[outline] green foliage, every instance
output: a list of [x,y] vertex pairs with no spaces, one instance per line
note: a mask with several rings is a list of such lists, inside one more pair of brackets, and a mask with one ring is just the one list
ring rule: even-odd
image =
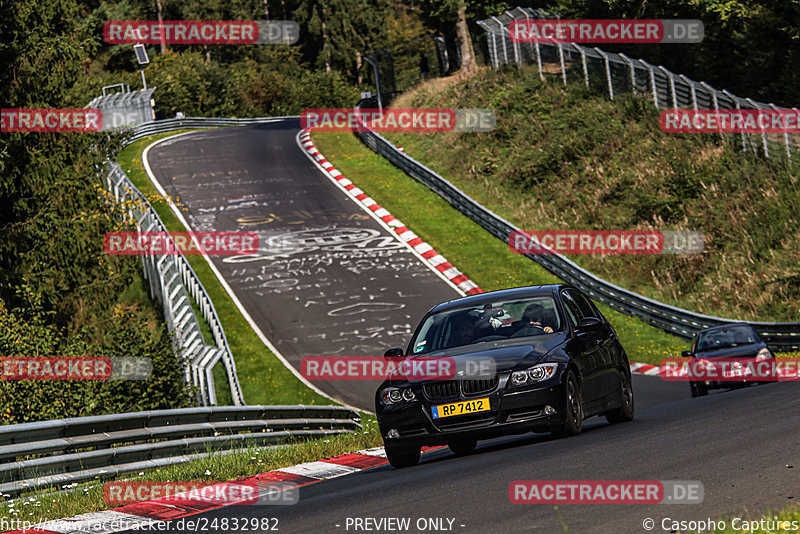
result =
[[777,0],[669,0],[658,2],[607,0],[558,0],[550,7],[564,18],[632,18],[655,19],[698,19],[703,22],[705,31],[704,39],[700,44],[636,45],[601,46],[606,50],[624,52],[631,57],[642,58],[653,64],[663,65],[673,71],[730,91],[740,96],[791,107],[797,105],[797,88],[800,84],[800,3]]
[[384,0],[301,0],[292,14],[300,25],[305,57],[319,68],[339,70],[350,82],[356,81],[358,76],[358,54],[364,55],[375,51],[385,45],[385,18],[388,14],[388,2]]
[[190,390],[184,387],[181,380],[182,370],[172,351],[168,333],[164,327],[154,329],[149,326],[146,316],[138,309],[119,305],[114,310],[113,319],[103,328],[99,339],[94,339],[89,329],[75,329],[68,335],[53,322],[52,315],[42,308],[41,298],[26,285],[17,292],[26,305],[10,311],[0,299],[0,353],[7,357],[49,357],[53,356],[74,357],[89,356],[104,357],[149,357],[153,364],[153,377],[145,381],[0,381],[0,424],[11,424],[51,419],[153,409],[190,406]]
[[615,102],[575,84],[566,89],[557,81],[540,81],[536,69],[486,71],[443,90],[433,83],[398,99],[396,107],[485,107],[496,111],[498,127],[490,133],[398,134],[390,137],[407,152],[451,180],[496,213],[526,229],[547,230],[571,229],[618,230],[646,229],[702,231],[705,236],[705,252],[699,255],[576,255],[570,259],[617,284],[660,300],[705,313],[751,320],[794,321],[800,311],[800,289],[797,285],[800,243],[800,201],[797,172],[787,168],[785,161],[769,160],[741,152],[734,135],[729,142],[713,134],[666,135],[658,128],[658,112],[648,100],[618,94]]
[[[130,300],[129,288],[142,283],[138,258],[104,255],[102,247],[104,233],[122,228],[117,220],[117,210],[100,185],[99,166],[119,147],[120,137],[97,133],[4,133],[0,139],[0,258],[0,356],[149,355],[161,376],[148,382],[1,382],[0,409],[4,422],[32,421],[47,418],[125,411],[129,409],[187,404],[189,392],[184,389],[165,326],[160,322],[159,313],[147,299]],[[52,3],[41,1],[10,3],[0,23],[3,35],[12,37],[0,44],[0,75],[5,107],[36,108],[82,107],[87,102],[70,98],[69,89],[82,74],[82,62],[96,50],[97,38],[92,35],[93,19],[81,19],[78,2],[68,0]]]

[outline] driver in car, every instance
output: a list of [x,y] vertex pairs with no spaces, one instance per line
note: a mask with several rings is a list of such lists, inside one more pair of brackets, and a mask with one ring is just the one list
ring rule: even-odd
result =
[[476,333],[473,321],[468,317],[460,317],[453,320],[453,331],[450,337],[450,347],[460,346],[470,344],[475,338]]
[[553,328],[548,325],[544,325],[547,313],[547,310],[540,304],[534,303],[527,306],[520,322],[521,323],[520,330],[532,326],[541,328],[546,333],[553,333]]

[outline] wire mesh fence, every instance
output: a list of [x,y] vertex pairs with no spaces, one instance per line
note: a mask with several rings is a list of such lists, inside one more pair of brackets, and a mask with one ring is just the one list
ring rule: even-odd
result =
[[[632,59],[621,53],[606,52],[599,48],[583,46],[575,43],[529,42],[516,42],[510,37],[509,28],[514,21],[553,18],[536,9],[518,7],[477,23],[486,31],[491,66],[496,69],[502,65],[517,65],[536,64],[540,77],[550,75],[559,76],[564,85],[579,83],[590,89],[602,90],[612,100],[624,93],[631,93],[651,100],[657,109],[730,110],[762,110],[777,111],[786,109],[733,95],[729,91],[716,89],[704,82],[698,82],[670,71],[662,66],[655,66],[642,59]],[[785,133],[720,133],[741,146],[742,150],[763,154],[768,157],[784,159],[791,165],[792,159],[798,160],[800,142],[797,135]],[[795,107],[794,112],[800,113]]]

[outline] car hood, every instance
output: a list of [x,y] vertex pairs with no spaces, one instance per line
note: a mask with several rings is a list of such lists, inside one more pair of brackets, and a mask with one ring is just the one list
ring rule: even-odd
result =
[[458,366],[459,360],[467,360],[473,358],[490,358],[494,360],[497,372],[505,372],[518,369],[523,369],[536,364],[543,360],[546,354],[565,341],[564,333],[555,333],[510,340],[498,340],[440,351],[436,351],[417,356],[409,356],[407,360],[412,361],[448,357],[453,358]]
[[761,349],[766,347],[766,344],[762,343],[755,343],[736,346],[732,346],[718,349],[702,351],[697,353],[695,357],[702,358],[755,358],[758,353]]

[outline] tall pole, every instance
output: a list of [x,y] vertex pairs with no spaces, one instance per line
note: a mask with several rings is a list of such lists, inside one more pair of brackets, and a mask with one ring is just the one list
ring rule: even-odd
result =
[[371,55],[365,55],[364,60],[371,64],[373,67],[375,79],[379,112],[382,116],[382,103],[380,87],[378,66],[377,62],[372,59]]

